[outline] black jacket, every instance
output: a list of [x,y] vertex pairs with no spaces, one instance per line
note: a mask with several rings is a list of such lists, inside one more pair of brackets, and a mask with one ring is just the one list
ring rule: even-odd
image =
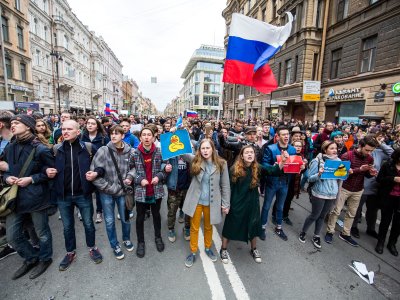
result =
[[24,143],[13,142],[8,145],[5,150],[5,161],[9,164],[9,169],[5,172],[4,177],[5,181],[10,176],[18,177],[21,169],[34,147],[36,148],[35,154],[26,173],[21,176],[24,177],[32,177],[34,183],[30,184],[25,187],[19,187],[17,196],[16,211],[18,213],[27,213],[44,209],[49,207],[50,193],[49,183],[50,179],[46,176],[46,168],[54,168],[54,158],[49,148],[42,144],[36,140],[32,140]]
[[394,179],[394,177],[399,176],[396,167],[395,162],[391,159],[387,161],[382,165],[377,177],[376,180],[380,185],[378,190],[381,197],[382,198],[386,197],[389,195],[393,188],[395,184]]

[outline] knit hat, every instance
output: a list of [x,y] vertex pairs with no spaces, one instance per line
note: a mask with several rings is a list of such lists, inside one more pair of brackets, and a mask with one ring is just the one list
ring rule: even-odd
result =
[[332,132],[330,136],[330,140],[334,140],[335,137],[341,135],[339,136],[343,136],[343,133],[340,131],[335,131],[333,132]]
[[28,115],[24,114],[21,114],[17,115],[12,118],[11,117],[11,121],[15,121],[14,120],[18,121],[22,123],[28,127],[29,127],[32,133],[35,133],[36,126],[36,122],[34,118]]
[[327,140],[323,142],[321,146],[321,149],[323,153],[326,153],[326,150],[330,145],[336,143],[332,140]]

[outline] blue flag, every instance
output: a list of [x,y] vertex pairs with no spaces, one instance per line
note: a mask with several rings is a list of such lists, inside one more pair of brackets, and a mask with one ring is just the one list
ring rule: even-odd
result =
[[190,139],[188,131],[184,129],[185,130],[178,130],[174,133],[169,132],[164,134],[160,134],[161,152],[162,156],[163,160],[164,160],[184,154],[192,154],[192,149]]
[[321,179],[334,179],[345,180],[348,178],[350,166],[350,161],[344,161],[326,160],[324,164],[324,171],[321,176]]
[[183,120],[181,114],[177,120],[176,125],[177,128],[180,128],[183,124]]

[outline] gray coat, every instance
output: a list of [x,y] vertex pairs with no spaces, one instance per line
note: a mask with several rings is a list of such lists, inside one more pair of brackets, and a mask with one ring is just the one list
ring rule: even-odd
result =
[[[230,184],[227,164],[224,160],[223,171],[221,174],[213,164],[210,180],[210,187],[211,191],[210,198],[210,223],[213,225],[218,224],[222,222],[222,215],[221,206],[228,208],[230,205]],[[203,162],[201,166],[201,172],[197,176],[193,176],[192,179],[191,184],[187,192],[183,207],[184,212],[191,217],[193,217],[200,198],[201,190],[201,182],[205,169],[205,162]],[[191,163],[195,155],[181,155],[187,162]]]

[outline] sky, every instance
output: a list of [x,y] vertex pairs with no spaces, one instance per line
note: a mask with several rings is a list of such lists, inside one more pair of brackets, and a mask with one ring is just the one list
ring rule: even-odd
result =
[[[222,46],[225,33],[225,22],[222,16],[222,11],[225,7],[227,0],[111,0],[67,0],[71,8],[84,25],[88,25],[90,30],[95,31],[96,35],[103,37],[123,65],[123,74],[128,76],[137,82],[143,95],[151,99],[159,111],[163,111],[168,103],[175,97],[179,96],[179,92],[183,85],[182,73],[193,52],[203,44]],[[157,77],[157,84],[151,83],[151,77]]]

